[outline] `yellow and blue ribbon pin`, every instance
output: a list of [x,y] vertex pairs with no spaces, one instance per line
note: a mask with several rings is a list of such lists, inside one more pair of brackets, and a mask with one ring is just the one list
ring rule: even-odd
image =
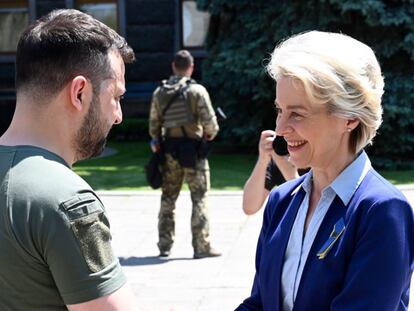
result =
[[344,232],[345,228],[345,223],[343,218],[341,218],[334,226],[333,230],[330,235],[328,239],[321,248],[317,254],[318,259],[323,259],[325,258],[332,247],[342,234]]

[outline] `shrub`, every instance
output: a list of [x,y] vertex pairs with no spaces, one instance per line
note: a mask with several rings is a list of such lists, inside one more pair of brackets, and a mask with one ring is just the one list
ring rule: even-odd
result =
[[111,130],[109,134],[108,139],[114,141],[149,141],[150,138],[148,132],[148,120],[143,118],[128,118],[124,119],[122,123],[114,126]]
[[408,1],[401,0],[389,1],[363,1],[351,0],[277,1],[271,6],[267,0],[196,0],[200,9],[209,11],[212,16],[207,45],[209,53],[203,67],[203,82],[209,89],[214,103],[223,107],[230,118],[222,125],[221,138],[227,141],[238,141],[256,144],[262,129],[274,128],[275,115],[273,105],[275,88],[274,83],[265,73],[264,66],[276,44],[290,35],[309,30],[341,32],[361,40],[373,48],[381,64],[386,83],[386,91],[383,99],[384,113],[384,121],[373,147],[369,148],[369,152],[376,157],[388,158],[400,161],[413,160],[414,148],[414,121],[413,117],[414,85],[413,71],[414,65],[414,6]]

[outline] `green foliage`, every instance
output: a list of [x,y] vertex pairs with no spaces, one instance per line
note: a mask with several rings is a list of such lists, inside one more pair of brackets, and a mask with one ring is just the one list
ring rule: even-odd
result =
[[145,118],[129,118],[123,120],[121,124],[115,125],[110,131],[108,139],[114,141],[149,141],[148,126],[148,120]]
[[199,9],[208,10],[212,15],[207,46],[210,53],[204,63],[203,81],[210,90],[215,105],[222,107],[230,117],[222,126],[221,137],[227,141],[238,141],[256,144],[261,129],[274,127],[275,115],[273,105],[275,87],[273,82],[267,75],[265,71],[266,62],[277,43],[293,34],[309,30],[319,30],[345,33],[366,43],[374,49],[381,64],[386,81],[386,91],[383,102],[384,108],[384,123],[374,145],[370,150],[375,156],[399,159],[413,158],[414,150],[414,119],[412,118],[414,95],[413,71],[414,65],[414,0],[381,1],[377,0],[364,1],[356,0],[315,0],[311,1],[287,0],[274,1],[262,0],[197,0]]
[[386,85],[385,89],[383,123],[374,142],[372,150],[373,154],[378,158],[387,158],[389,162],[388,166],[380,166],[383,167],[393,167],[397,168],[406,167],[413,167],[413,162],[409,160],[414,160],[413,152],[414,150],[414,122],[413,118],[414,114],[414,76],[409,76],[399,75],[394,73],[389,76],[385,76]]

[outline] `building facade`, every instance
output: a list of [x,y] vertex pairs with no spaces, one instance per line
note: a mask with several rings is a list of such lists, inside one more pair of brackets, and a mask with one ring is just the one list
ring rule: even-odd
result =
[[208,13],[197,11],[195,0],[1,0],[0,5],[0,135],[8,126],[14,111],[15,102],[14,79],[14,66],[16,45],[21,31],[31,22],[54,9],[65,8],[75,8],[90,14],[116,30],[125,37],[136,53],[136,62],[127,66],[126,71],[127,91],[123,104],[124,115],[128,117],[147,116],[151,95],[161,80],[171,74],[171,62],[174,54],[177,50],[185,48],[191,51],[195,57],[196,69],[194,75],[196,79],[201,77],[201,64],[206,55],[204,44],[209,25],[209,17]]

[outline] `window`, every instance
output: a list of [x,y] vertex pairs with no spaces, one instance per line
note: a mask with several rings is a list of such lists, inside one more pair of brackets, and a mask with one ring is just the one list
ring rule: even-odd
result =
[[194,49],[194,48],[203,49],[207,34],[209,26],[210,18],[210,14],[206,12],[202,12],[197,9],[195,1],[187,0],[182,0],[181,3],[181,30],[182,46],[183,48]]
[[92,16],[105,24],[115,30],[119,32],[120,26],[118,20],[118,7],[117,0],[76,0],[76,8]]
[[16,52],[17,45],[21,32],[26,28],[29,23],[29,7],[28,0],[5,0],[0,2],[0,54],[11,54]]

